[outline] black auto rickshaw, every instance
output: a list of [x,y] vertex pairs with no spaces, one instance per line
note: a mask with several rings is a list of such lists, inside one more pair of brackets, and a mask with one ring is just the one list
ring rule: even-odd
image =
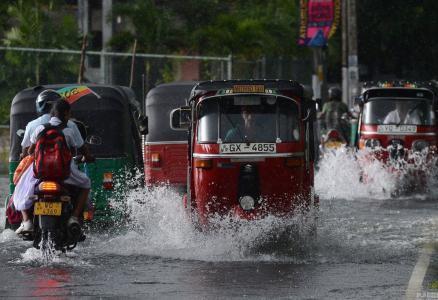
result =
[[190,98],[190,94],[196,83],[188,81],[189,82],[177,82],[161,84],[149,91],[145,100],[145,109],[148,122],[148,132],[144,139],[144,160],[145,182],[147,186],[151,186],[163,184],[168,184],[178,190],[184,190],[187,184],[187,173],[186,166],[187,162],[188,140],[187,133],[182,131],[175,131],[170,128],[169,120],[170,112],[176,108],[186,105],[187,100]]
[[[92,136],[94,141],[88,141],[89,150],[96,158],[96,162],[82,167],[90,178],[92,183],[91,201],[94,207],[86,212],[86,217],[90,219],[94,216],[98,221],[107,221],[120,213],[114,214],[110,204],[110,199],[121,200],[126,187],[126,180],[116,180],[126,175],[125,170],[131,170],[135,167],[142,168],[141,139],[137,124],[137,119],[139,112],[139,105],[135,98],[135,94],[130,88],[119,86],[91,84],[79,86],[74,84],[58,84],[39,86],[25,89],[18,93],[14,98],[11,105],[10,120],[10,134],[11,144],[9,160],[9,178],[10,186],[6,204],[14,191],[13,176],[20,160],[22,135],[28,122],[37,118],[35,103],[36,98],[44,89],[53,89],[65,96],[88,88],[91,92],[79,97],[72,103],[72,118],[86,126],[78,126],[84,136]],[[6,218],[6,227],[13,227],[20,224],[10,224]]]

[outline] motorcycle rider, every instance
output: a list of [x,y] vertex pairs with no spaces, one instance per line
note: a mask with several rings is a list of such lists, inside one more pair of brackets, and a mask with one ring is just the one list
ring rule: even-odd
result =
[[[36,180],[33,175],[33,168],[31,167],[24,171],[19,182],[17,184],[14,193],[14,207],[22,213],[22,222],[20,226],[16,231],[17,234],[20,234],[33,231],[33,225],[32,221],[27,210],[32,206],[32,201],[29,201],[29,195],[33,194],[34,185]],[[63,99],[61,95],[54,90],[48,89],[39,94],[36,100],[36,108],[37,112],[40,116],[27,124],[22,143],[21,142],[22,148],[21,159],[28,154],[28,150],[31,145],[31,136],[39,126],[49,123],[51,118],[50,111],[54,103]],[[67,126],[71,131],[75,141],[79,144],[84,142],[83,141],[82,137],[75,123],[71,121],[67,121]]]
[[343,115],[346,114],[351,117],[351,115],[346,104],[342,102],[342,91],[337,87],[331,87],[328,91],[328,101],[323,106],[322,112],[317,117],[321,119],[324,118],[325,128],[327,130],[334,129],[340,132],[344,137],[349,136],[345,134],[347,130],[345,125],[343,124],[342,119]]
[[[64,99],[61,95],[54,90],[48,89],[42,92],[38,95],[35,103],[36,105],[36,110],[39,117],[31,121],[27,124],[21,145],[22,149],[21,158],[28,155],[28,148],[31,146],[30,137],[36,128],[40,125],[48,123],[51,117],[50,112],[54,103],[59,100]],[[73,129],[75,133],[78,133],[77,126],[73,121],[69,121],[67,125],[68,127]]]

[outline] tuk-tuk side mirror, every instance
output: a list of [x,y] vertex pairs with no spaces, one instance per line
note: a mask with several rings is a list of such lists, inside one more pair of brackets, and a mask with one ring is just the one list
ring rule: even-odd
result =
[[174,130],[188,130],[190,123],[191,115],[191,111],[190,107],[181,107],[171,111],[170,116],[170,127]]
[[140,115],[138,119],[139,121],[139,130],[142,135],[147,135],[148,133],[148,117],[143,115]]
[[94,135],[90,135],[86,137],[85,142],[88,144],[98,146],[102,144],[102,138],[100,136]]
[[18,129],[16,132],[16,134],[19,136],[17,137],[23,138],[25,133],[25,130],[21,129]]
[[321,111],[322,109],[322,100],[321,98],[317,98],[313,100],[316,102],[316,111]]
[[364,101],[364,99],[362,95],[358,96],[357,95],[354,99],[354,103],[356,107],[357,104],[357,106],[362,107],[364,103],[363,99]]
[[316,117],[317,108],[318,104],[316,100],[306,100],[302,108],[302,121],[311,121],[315,119]]

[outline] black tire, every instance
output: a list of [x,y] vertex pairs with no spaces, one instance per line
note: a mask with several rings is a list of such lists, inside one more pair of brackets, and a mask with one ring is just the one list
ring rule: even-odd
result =
[[7,217],[5,219],[4,229],[12,229]]
[[6,216],[4,227],[4,229],[9,229],[14,231],[18,229],[20,225],[19,223],[17,224],[10,224],[7,217]]

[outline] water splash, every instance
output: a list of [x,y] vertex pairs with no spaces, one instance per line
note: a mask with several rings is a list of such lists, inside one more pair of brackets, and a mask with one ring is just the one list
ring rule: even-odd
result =
[[[384,167],[377,162],[370,164],[368,172],[380,179],[365,184],[359,181],[361,174],[356,156],[350,153],[339,151],[328,156],[320,163],[316,178],[316,188],[321,197],[321,205],[317,238],[313,239],[305,234],[310,225],[303,221],[303,215],[287,220],[271,217],[255,221],[236,220],[232,218],[216,218],[214,221],[218,229],[212,232],[201,232],[195,229],[185,212],[182,203],[182,196],[167,186],[150,189],[135,188],[125,191],[126,201],[122,202],[116,198],[111,201],[111,206],[128,212],[128,220],[104,232],[94,232],[88,235],[86,242],[81,244],[75,250],[76,256],[72,258],[56,257],[51,263],[86,265],[96,257],[105,257],[109,255],[124,256],[134,256],[141,255],[164,258],[209,261],[277,261],[297,263],[379,262],[415,256],[419,245],[436,237],[438,222],[434,213],[436,206],[423,210],[409,211],[387,199],[395,180],[383,172]],[[17,263],[44,264],[40,255],[33,249],[27,249]],[[285,231],[284,228],[296,228],[303,238]],[[127,181],[132,180],[132,175],[127,175]]]
[[0,230],[3,230],[4,228],[6,218],[5,213],[5,209],[4,207],[0,207]]
[[31,247],[32,248],[27,248],[24,252],[20,254],[20,258],[17,258],[11,261],[11,263],[16,264],[21,264],[32,265],[36,267],[49,266],[63,266],[67,265],[72,266],[88,267],[92,267],[93,265],[83,258],[83,254],[81,250],[77,251],[72,251],[64,253],[59,251],[53,252],[51,256],[47,257],[41,250]]
[[[386,199],[398,194],[405,187],[409,184],[416,181],[414,170],[419,170],[423,172],[427,181],[418,183],[422,186],[422,190],[430,196],[438,195],[435,190],[437,174],[437,168],[433,167],[435,163],[425,163],[425,155],[417,154],[411,157],[414,163],[410,164],[401,163],[397,165],[385,164],[378,160],[370,160],[367,158],[368,152],[364,151],[355,152],[344,149],[337,149],[339,150],[328,152],[319,163],[315,178],[315,185],[317,193],[324,198],[350,199],[350,200],[367,198],[378,199]],[[421,194],[415,196],[420,197],[425,196]]]
[[[301,216],[291,219],[286,219],[270,217],[254,221],[237,220],[231,217],[214,218],[212,222],[217,229],[211,232],[199,232],[192,224],[183,208],[181,195],[166,186],[162,186],[151,189],[138,189],[130,193],[127,204],[130,218],[127,227],[124,232],[113,237],[104,236],[96,243],[95,251],[120,255],[146,255],[186,259],[214,261],[226,261],[262,259],[275,259],[283,255],[285,250],[291,256],[300,249],[292,247],[287,242],[291,240],[295,234],[305,235],[309,230],[309,223]],[[294,227],[293,231],[286,230]]]

